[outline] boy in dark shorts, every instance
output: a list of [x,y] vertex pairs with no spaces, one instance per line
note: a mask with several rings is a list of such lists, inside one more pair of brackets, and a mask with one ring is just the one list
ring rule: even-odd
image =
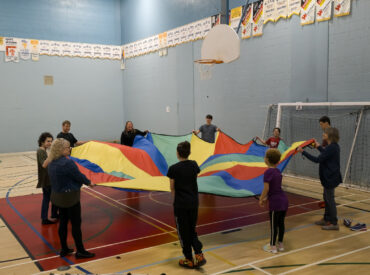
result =
[[[190,268],[200,267],[206,263],[202,250],[203,245],[199,240],[196,231],[196,226],[198,214],[198,208],[199,204],[198,195],[197,176],[200,170],[196,162],[188,159],[190,152],[190,143],[186,141],[178,144],[177,149],[177,156],[179,162],[171,166],[168,171],[167,175],[170,179],[171,192],[174,197],[174,212],[178,235],[183,251],[185,259],[179,259],[179,265],[183,267]],[[193,248],[195,255],[195,260],[193,259],[192,248]]]
[[[265,171],[264,176],[264,188],[259,201],[260,206],[263,207],[266,201],[269,200],[269,210],[271,233],[270,245],[268,251],[272,253],[275,253],[284,251],[283,241],[285,230],[285,226],[284,222],[289,203],[286,195],[282,189],[282,176],[280,171],[277,167],[281,157],[281,152],[277,149],[267,149],[265,156],[265,162],[269,168]],[[277,237],[278,235],[278,243],[276,243]]]

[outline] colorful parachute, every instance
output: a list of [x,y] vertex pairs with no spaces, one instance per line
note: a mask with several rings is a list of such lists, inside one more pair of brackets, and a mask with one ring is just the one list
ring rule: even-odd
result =
[[[168,167],[177,162],[176,149],[178,143],[186,140],[191,143],[191,154],[189,158],[196,161],[202,170],[198,176],[198,184],[199,192],[235,197],[244,197],[258,195],[263,191],[263,175],[267,167],[264,161],[265,152],[268,148],[251,141],[243,145],[238,143],[224,133],[218,132],[215,143],[209,143],[192,134],[181,136],[172,136],[148,133],[147,137],[136,136],[133,148],[117,144],[95,141],[91,141],[72,150],[71,158],[75,161],[81,171],[93,182],[100,185],[127,189],[161,191],[170,191],[169,180],[166,176]],[[283,155],[278,167],[282,172],[295,152],[298,146],[305,147],[313,141],[295,142],[289,149],[283,142],[280,142],[279,149]]]

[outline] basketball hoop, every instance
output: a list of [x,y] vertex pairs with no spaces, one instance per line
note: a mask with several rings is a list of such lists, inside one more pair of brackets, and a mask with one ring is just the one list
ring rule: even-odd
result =
[[229,63],[239,58],[240,54],[240,42],[239,38],[234,29],[227,25],[223,24],[218,24],[211,29],[206,36],[202,43],[201,54],[201,59],[193,61],[199,65],[199,71],[202,79],[210,79],[212,76],[212,70],[215,64]]

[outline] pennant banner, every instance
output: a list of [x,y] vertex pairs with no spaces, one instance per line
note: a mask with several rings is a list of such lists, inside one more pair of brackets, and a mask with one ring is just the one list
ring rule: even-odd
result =
[[264,18],[263,9],[263,0],[260,0],[253,3],[253,37],[260,36],[263,34],[263,27],[264,21],[263,16]]
[[39,40],[30,40],[30,49],[31,53],[32,61],[38,61],[39,59],[40,51],[40,47]]
[[301,10],[301,0],[288,0],[288,18],[292,17],[294,15],[298,15],[299,17]]
[[19,62],[19,46],[18,39],[14,38],[10,38],[6,37],[5,40],[5,61],[8,62],[12,61],[15,62]]
[[288,0],[276,0],[276,9],[275,22],[276,22],[281,18],[287,18],[288,14]]
[[202,26],[202,38],[204,38],[208,33],[211,30],[212,26],[212,22],[210,16],[209,18],[203,19]]
[[312,24],[315,22],[315,12],[316,0],[301,0],[301,25],[305,25]]
[[5,40],[5,62],[11,62],[11,61],[15,62],[19,62],[19,52],[18,43],[18,39],[14,38],[6,37]]
[[264,24],[268,23],[270,21],[274,22],[276,17],[276,9],[275,0],[264,0],[263,3],[263,10]]
[[332,4],[332,0],[317,0],[316,16],[316,20],[319,22],[326,21],[331,19],[331,13],[332,9],[331,4]]
[[50,44],[50,55],[57,56],[61,56],[62,54],[62,52],[61,43],[57,41],[51,41]]
[[80,43],[73,43],[72,46],[72,56],[78,57],[82,57],[83,56],[82,49],[83,45]]
[[[112,46],[108,45],[102,45],[102,55],[104,59],[111,59],[112,57]],[[122,48],[120,51],[122,55]]]
[[345,16],[350,14],[351,6],[351,0],[334,0],[334,17],[338,17]]
[[3,41],[5,41],[4,37],[0,37],[0,51],[5,51],[5,42]]
[[247,39],[251,37],[252,28],[253,24],[253,18],[252,13],[253,15],[253,3],[250,3],[247,8],[245,17],[242,23],[242,39]]
[[72,43],[67,42],[63,42],[62,44],[61,42],[61,55],[64,56],[69,56],[69,57],[73,56],[73,52]]
[[30,41],[27,39],[21,39],[20,42],[19,46],[19,50],[20,58],[24,60],[29,60],[31,58],[30,45]]
[[50,41],[44,40],[40,40],[40,55],[50,55]]
[[230,10],[229,21],[229,25],[236,31],[240,21],[240,19],[242,15],[242,6],[241,6]]

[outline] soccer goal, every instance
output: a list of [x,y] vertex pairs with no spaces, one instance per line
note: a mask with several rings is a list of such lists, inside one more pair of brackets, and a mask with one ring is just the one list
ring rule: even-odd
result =
[[[341,166],[343,182],[346,186],[357,187],[365,189],[370,189],[370,102],[327,102],[305,103],[298,102],[294,103],[280,103],[276,105],[270,105],[268,112],[263,135],[266,138],[272,135],[272,131],[274,127],[281,127],[281,136],[287,145],[293,142],[315,138],[320,142],[322,139],[322,130],[319,125],[319,118],[325,115],[331,119],[331,125],[339,129],[340,137],[339,144],[341,148]],[[318,178],[318,166],[309,161],[303,160],[301,156],[297,156],[291,160],[284,173],[293,175],[314,178]]]

